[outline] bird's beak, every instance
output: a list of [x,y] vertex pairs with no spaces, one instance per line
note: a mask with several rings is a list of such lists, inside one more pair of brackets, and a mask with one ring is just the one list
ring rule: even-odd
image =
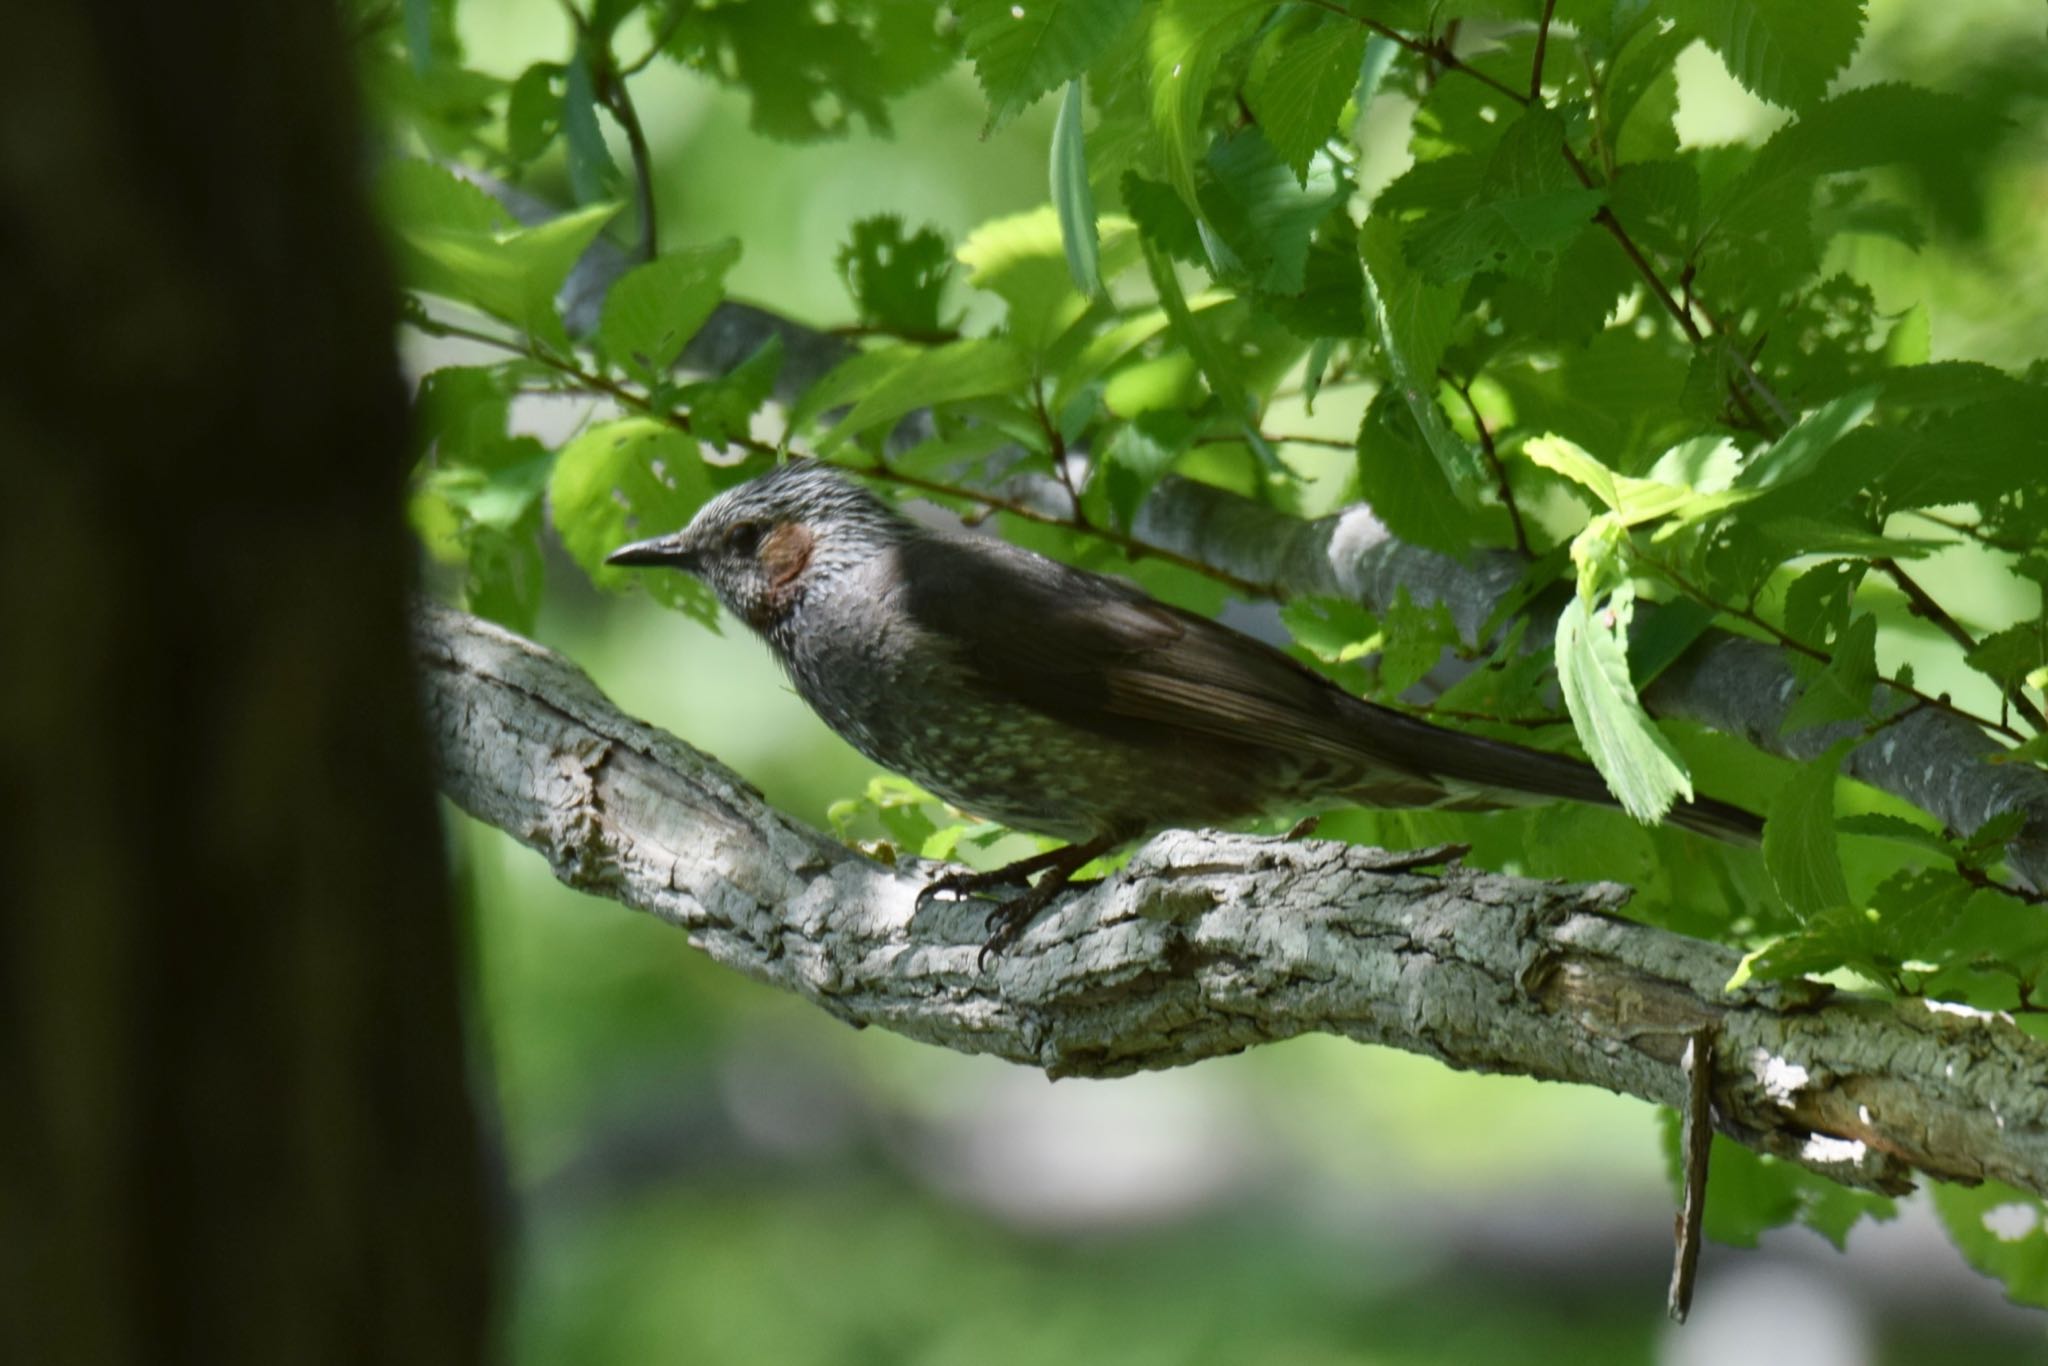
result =
[[698,568],[699,550],[686,529],[666,535],[626,545],[606,556],[606,564],[625,567],[665,567],[695,573]]

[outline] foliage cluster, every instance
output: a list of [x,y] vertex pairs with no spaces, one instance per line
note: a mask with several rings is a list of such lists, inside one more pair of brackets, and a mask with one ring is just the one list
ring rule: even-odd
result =
[[[1458,726],[1585,753],[1643,822],[1699,787],[1767,810],[1761,859],[1583,808],[1500,815],[1348,813],[1325,830],[1380,842],[1458,838],[1499,867],[1636,884],[1636,915],[1743,947],[1746,975],[1801,975],[2015,1011],[2030,1022],[2048,953],[2048,915],[2002,860],[2019,814],[1968,831],[1838,776],[1848,751],[1925,708],[1961,715],[2006,746],[2005,763],[2039,764],[2048,658],[2048,371],[1933,358],[1928,305],[1889,314],[1846,262],[1856,238],[1966,245],[1983,229],[1989,182],[2039,90],[2020,77],[1952,91],[1842,79],[1865,28],[1861,0],[954,0],[601,0],[576,18],[574,45],[505,82],[464,66],[449,0],[410,0],[364,19],[365,72],[401,142],[381,181],[419,330],[485,343],[494,360],[435,370],[421,382],[416,525],[470,607],[518,627],[531,623],[551,535],[601,588],[627,583],[600,559],[622,541],[682,524],[708,496],[791,450],[860,468],[882,489],[994,518],[1015,539],[1206,611],[1257,586],[1143,540],[1139,513],[1166,477],[1208,481],[1289,516],[1363,500],[1401,540],[1456,556],[1505,550],[1527,564],[1518,602],[1559,601],[1554,644],[1530,651],[1520,624],[1464,639],[1441,609],[1298,598],[1283,611],[1302,655],[1357,690]],[[1040,99],[1058,100],[1043,209],[982,224],[958,244],[890,217],[851,224],[838,260],[861,348],[795,393],[773,334],[726,374],[687,374],[676,361],[718,307],[740,242],[657,243],[632,76],[661,61],[746,92],[759,133],[799,141],[889,125],[891,100],[969,60],[997,127]],[[1641,693],[1710,629],[1778,645],[1802,672],[1787,731],[1834,726],[1819,757],[1794,764],[1747,740],[1654,720]],[[1736,1241],[1796,1216],[1837,1237],[1877,1202],[1744,1154],[1717,1155],[1717,1232]],[[2048,1212],[2016,1192],[1943,1192],[1940,1204],[1964,1250],[2026,1298],[2048,1303]],[[1699,42],[1785,120],[1762,141],[1701,146],[1678,137],[1679,55]],[[560,306],[569,272],[616,219],[636,226],[640,257],[583,326]],[[936,854],[994,833],[883,784],[866,805],[890,836]],[[456,164],[511,183],[538,165],[564,165],[579,206],[527,225]],[[558,448],[512,432],[517,398],[567,392],[599,397],[601,415]],[[1353,134],[1366,117],[1402,119],[1411,165],[1387,180]],[[699,586],[669,575],[636,580],[702,621],[715,613]],[[1472,666],[1422,703],[1418,686],[1447,651]],[[1352,438],[1313,432],[1317,404],[1361,414]],[[996,325],[963,330],[963,290],[996,300]]]

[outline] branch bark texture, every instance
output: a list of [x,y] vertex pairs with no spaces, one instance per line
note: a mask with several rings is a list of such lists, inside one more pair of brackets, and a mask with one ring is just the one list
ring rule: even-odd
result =
[[1595,1085],[1674,1106],[1686,1097],[1681,1055],[1695,1033],[1714,1037],[1713,1117],[1722,1134],[1852,1185],[1899,1193],[1919,1174],[1970,1182],[1990,1177],[2048,1196],[2048,1049],[2002,1017],[1923,1003],[1863,1000],[1803,982],[1723,991],[1738,962],[1731,950],[1621,919],[1625,887],[1539,882],[1449,866],[1435,876],[1412,871],[1415,857],[1334,843],[1173,831],[1146,843],[1123,872],[1063,901],[983,973],[979,906],[915,900],[935,865],[881,866],[771,809],[740,777],[673,736],[619,713],[569,661],[493,626],[441,607],[420,608],[414,634],[443,790],[466,811],[545,854],[561,881],[659,916],[716,959],[859,1026],[872,1024],[957,1051],[992,1054],[1061,1076],[1112,1076],[1179,1065],[1314,1031],[1398,1047],[1459,1067]]

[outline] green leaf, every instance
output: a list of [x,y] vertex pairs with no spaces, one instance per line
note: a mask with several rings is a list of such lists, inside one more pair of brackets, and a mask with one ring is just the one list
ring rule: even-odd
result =
[[1326,160],[1317,163],[1312,173],[1299,182],[1255,126],[1213,142],[1206,163],[1215,181],[1200,194],[1205,217],[1261,290],[1292,295],[1304,290],[1309,241],[1316,227],[1335,208],[1344,191]]
[[683,527],[715,490],[693,437],[650,418],[632,417],[593,428],[563,448],[557,459],[547,495],[564,548],[599,587],[616,591],[638,582],[656,599],[709,623],[715,618],[715,600],[694,576],[667,571],[631,570],[605,564],[605,557],[625,543]]
[[[985,222],[973,231],[955,253],[969,268],[969,283],[1000,296],[1008,304],[1007,325],[1011,338],[1033,353],[1042,353],[1087,310],[1088,304],[1070,278],[1060,220],[1051,205],[1030,212]],[[1137,237],[1128,221],[1111,215],[1098,218],[1101,277],[1112,278],[1136,259]]]
[[619,206],[599,203],[529,228],[501,232],[451,226],[400,226],[399,234],[409,281],[417,288],[467,304],[515,325],[534,338],[565,352],[570,343],[555,304],[556,294],[574,264]]
[[1392,390],[1382,389],[1367,407],[1357,438],[1357,474],[1360,496],[1392,533],[1406,541],[1460,557],[1485,540],[1473,511],[1462,502],[1437,459],[1425,445],[1407,406]]
[[1931,1186],[1935,1208],[1955,1243],[1973,1265],[2002,1281],[2014,1301],[2048,1307],[2048,1209],[2040,1198],[1992,1180],[1974,1187],[1935,1183]]
[[1684,28],[1699,35],[1721,56],[1730,73],[1759,99],[1799,110],[1821,100],[1834,76],[1848,63],[1861,38],[1864,21],[1863,0],[1679,0],[1670,10]]
[[1099,246],[1094,203],[1089,184],[1083,132],[1083,84],[1079,78],[1069,83],[1054,126],[1050,159],[1051,196],[1059,221],[1061,237],[1071,279],[1077,289],[1092,297],[1103,293],[1099,267]]
[[953,259],[945,237],[929,225],[906,237],[903,219],[890,213],[861,219],[853,224],[848,241],[840,250],[835,261],[863,322],[878,328],[908,335],[932,334],[941,330],[940,303],[953,269]]
[[1377,692],[1382,698],[1398,699],[1440,662],[1445,651],[1461,644],[1457,629],[1447,607],[1439,601],[1423,606],[1414,603],[1405,585],[1398,590],[1383,619],[1383,636],[1378,663]]
[[1265,41],[1246,85],[1246,100],[1280,159],[1305,183],[1311,156],[1336,133],[1337,118],[1358,82],[1368,33],[1364,26],[1338,16],[1316,16],[1324,21],[1306,35],[1290,29],[1277,29]]
[[1601,464],[1584,450],[1561,437],[1549,434],[1524,442],[1523,453],[1531,461],[1558,474],[1587,489],[1610,510],[1624,527],[1660,518],[1679,510],[1698,497],[1691,490],[1655,481],[1618,474]]
[[588,48],[580,44],[566,71],[561,118],[573,195],[578,204],[589,204],[615,195],[623,179],[611,155],[598,120],[591,59]]
[[1326,663],[1341,663],[1362,657],[1380,646],[1380,630],[1377,618],[1354,600],[1334,597],[1298,597],[1289,599],[1281,608],[1282,623],[1297,644]]
[[544,153],[562,128],[563,96],[555,84],[563,78],[564,68],[558,63],[541,62],[529,66],[513,84],[508,97],[506,120],[507,151],[514,161],[523,163],[532,161]]
[[714,244],[672,251],[621,276],[606,293],[596,339],[606,355],[644,380],[652,381],[665,373],[722,299],[724,276],[740,258],[741,246],[735,238]]
[[1147,37],[1153,123],[1163,143],[1170,181],[1191,208],[1199,206],[1195,177],[1205,104],[1222,54],[1248,36],[1272,6],[1272,0],[1161,0]]
[[1387,219],[1370,218],[1359,233],[1367,312],[1386,358],[1393,383],[1410,410],[1430,452],[1435,456],[1452,488],[1468,503],[1485,483],[1485,474],[1474,451],[1451,430],[1437,402],[1437,370],[1461,305],[1462,291],[1429,283],[1407,265],[1402,256],[1398,227]]
[[972,398],[1020,392],[1030,379],[1030,367],[1023,351],[1005,338],[963,340],[932,348],[903,347],[890,350],[894,362],[868,378],[850,411],[840,418],[820,442],[820,454],[830,454],[852,437],[876,427],[892,423],[916,409]]
[[1831,401],[1804,417],[1768,449],[1751,460],[1736,479],[1738,488],[1772,489],[1801,478],[1812,472],[1833,445],[1870,415],[1875,405],[1876,390],[1866,388]]
[[878,135],[891,131],[888,102],[944,74],[956,64],[958,46],[950,22],[941,28],[938,9],[927,0],[862,0],[858,3],[816,3],[812,0],[749,0],[745,3],[677,5],[665,49],[686,67],[751,94],[750,128],[766,137],[802,143],[849,134],[856,118]]
[[1125,206],[1146,240],[1184,263],[1198,266],[1206,261],[1200,230],[1193,212],[1171,187],[1145,178],[1134,172],[1126,172],[1120,184]]
[[520,523],[504,527],[479,525],[470,537],[462,601],[466,609],[517,632],[532,633],[545,585],[545,562],[539,538],[540,519],[536,510]]
[[1968,653],[1965,660],[1971,667],[1991,678],[2003,690],[2015,690],[2027,683],[2029,676],[2048,666],[2048,617],[2037,617],[1987,636]]
[[718,378],[685,386],[677,396],[688,410],[693,432],[704,442],[722,445],[749,434],[753,418],[772,393],[784,358],[780,334],[772,334],[742,363]]
[[1132,526],[1137,510],[1156,483],[1171,469],[1192,439],[1195,424],[1186,414],[1171,409],[1144,413],[1118,430],[1104,451],[1099,472],[1116,525],[1126,530]]
[[1834,805],[1836,780],[1842,761],[1856,742],[1853,738],[1839,742],[1811,762],[1798,768],[1769,802],[1763,838],[1764,864],[1786,905],[1803,920],[1848,905],[1849,895],[1841,861]]
[[1839,721],[1869,719],[1878,670],[1875,659],[1876,618],[1866,612],[1851,621],[1836,642],[1827,665],[1817,673],[1787,713],[1781,728],[1784,733]]
[[1140,9],[1140,0],[960,0],[956,7],[963,45],[991,107],[990,126],[999,126],[1052,88],[1075,80],[1103,54]]
[[1473,201],[1454,209],[1430,214],[1411,229],[1406,244],[1408,258],[1434,283],[1463,281],[1481,272],[1498,272],[1540,282],[1549,280],[1565,250],[1584,232],[1605,199],[1605,191],[1580,186],[1564,158],[1564,125],[1548,109],[1531,109],[1502,132]]
[[1632,817],[1647,824],[1660,821],[1677,797],[1692,797],[1692,786],[1682,759],[1642,708],[1628,671],[1627,640],[1634,599],[1632,588],[1624,578],[1600,607],[1579,596],[1568,602],[1558,621],[1555,650],[1560,685],[1580,741],[1612,791]]

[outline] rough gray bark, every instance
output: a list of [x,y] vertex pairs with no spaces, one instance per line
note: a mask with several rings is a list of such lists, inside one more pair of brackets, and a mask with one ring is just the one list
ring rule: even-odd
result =
[[1112,1076],[1179,1065],[1312,1031],[1398,1047],[1459,1067],[1591,1084],[1671,1105],[1685,1095],[1680,1056],[1696,1030],[1715,1036],[1714,1116],[1721,1133],[1853,1185],[1900,1192],[1916,1173],[1967,1182],[1990,1177],[2048,1195],[2048,1048],[2001,1017],[1951,1007],[1858,999],[1803,982],[1723,992],[1738,959],[1729,949],[1619,919],[1627,889],[1539,882],[1451,867],[1434,876],[1408,871],[1415,857],[1332,843],[1173,831],[1147,843],[1124,872],[1061,902],[985,973],[978,969],[979,913],[972,905],[914,903],[933,865],[886,868],[775,812],[735,774],[671,735],[619,713],[569,661],[491,625],[439,607],[421,607],[414,631],[444,791],[467,811],[545,854],[562,881],[661,917],[719,961],[859,1025],[874,1024],[944,1047],[999,1056],[1061,1075]]

